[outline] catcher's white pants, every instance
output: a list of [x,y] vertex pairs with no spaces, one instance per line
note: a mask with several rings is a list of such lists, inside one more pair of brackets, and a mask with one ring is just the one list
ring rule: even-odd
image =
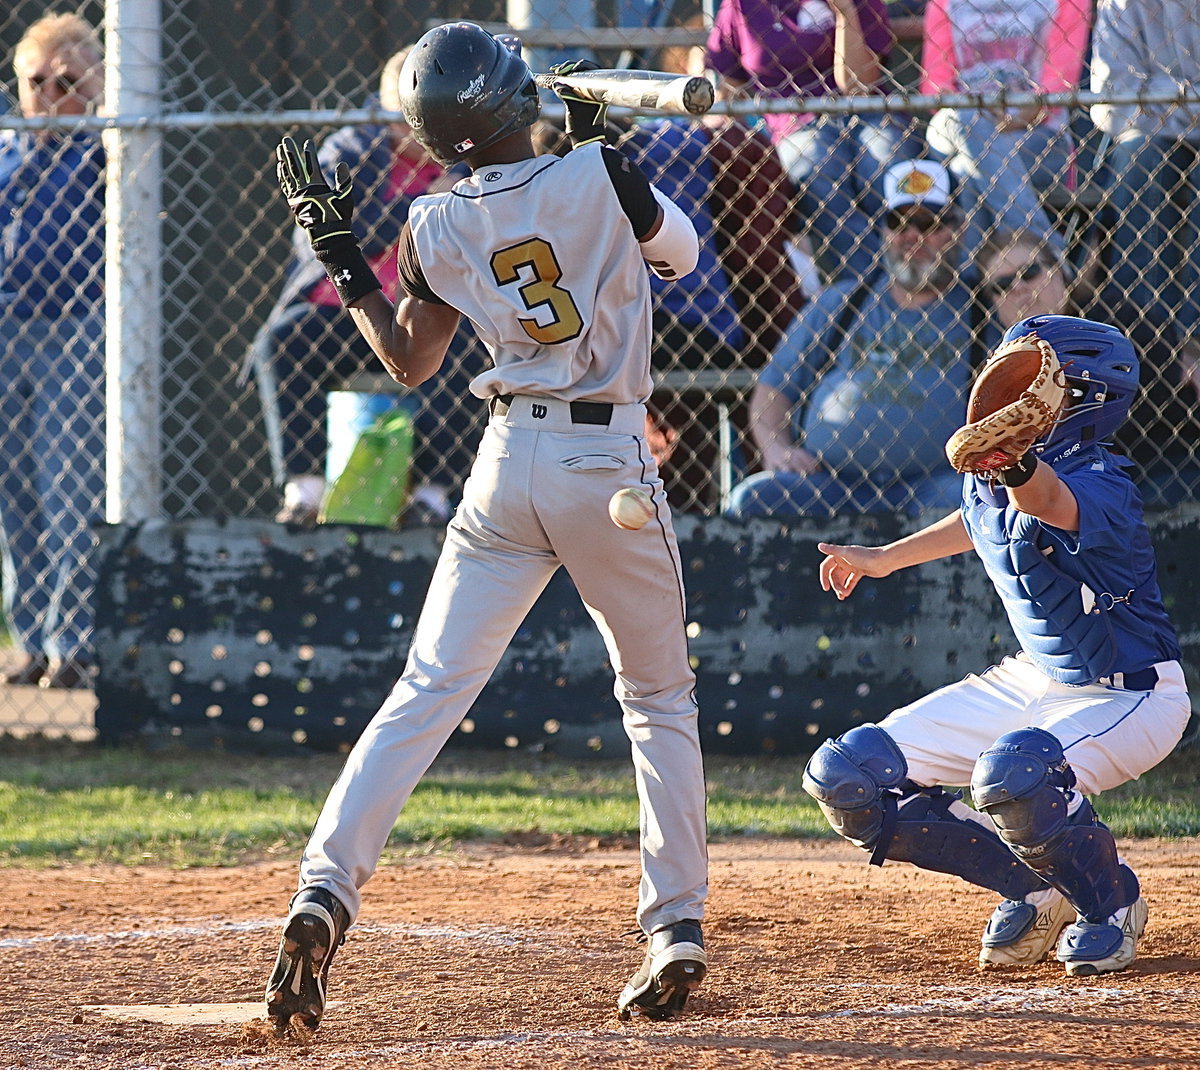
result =
[[970,675],[888,715],[879,725],[896,741],[908,764],[908,777],[921,786],[957,786],[969,784],[976,759],[1002,735],[1026,727],[1039,727],[1053,734],[1061,743],[1067,760],[1076,774],[1078,790],[1090,796],[1139,777],[1166,757],[1178,742],[1190,716],[1190,702],[1179,662],[1158,663],[1158,683],[1152,692],[1129,691],[1102,683],[1085,686],[1070,686],[1053,681],[1037,669],[1023,654],[1008,658],[979,675]]
[[[325,803],[302,860],[300,887],[319,885],[331,890],[355,917],[361,904],[360,889],[372,874],[401,808],[487,681],[517,629],[561,562],[565,566],[603,637],[616,678],[615,692],[631,744],[641,811],[641,862],[638,921],[645,931],[688,918],[702,919],[707,887],[705,795],[692,670],[689,666],[679,554],[662,485],[644,440],[644,405],[617,405],[608,427],[573,422],[567,402],[516,396],[504,417],[493,414],[433,575],[403,674],[356,744]],[[638,484],[654,497],[658,517],[636,532],[619,529],[608,519],[608,499],[617,489]]]

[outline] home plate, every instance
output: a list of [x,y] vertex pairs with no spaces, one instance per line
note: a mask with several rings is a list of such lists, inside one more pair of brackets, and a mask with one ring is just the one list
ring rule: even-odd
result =
[[256,1018],[265,1017],[265,1007],[263,1001],[234,1003],[190,1003],[170,1005],[88,1005],[83,1008],[112,1018],[173,1025],[234,1025],[246,1023]]

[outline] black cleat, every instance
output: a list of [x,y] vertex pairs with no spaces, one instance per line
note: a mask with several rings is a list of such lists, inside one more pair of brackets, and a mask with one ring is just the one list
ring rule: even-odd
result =
[[673,1018],[682,1011],[690,993],[700,985],[707,972],[707,958],[704,948],[700,921],[684,920],[663,927],[650,934],[645,958],[639,970],[626,985],[618,1000],[618,1011],[622,1019],[628,1019],[636,1006],[644,1016],[656,1019]]
[[318,1027],[325,1008],[328,971],[337,948],[344,942],[349,922],[348,912],[338,899],[326,889],[313,887],[301,890],[292,901],[276,962],[265,992],[268,1016],[280,1032],[287,1031],[294,1022],[312,1031]]

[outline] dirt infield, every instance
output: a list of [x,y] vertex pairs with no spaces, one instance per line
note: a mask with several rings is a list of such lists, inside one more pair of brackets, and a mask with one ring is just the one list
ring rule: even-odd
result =
[[630,936],[638,859],[628,848],[486,846],[391,864],[370,883],[359,922],[335,964],[326,1022],[308,1046],[238,1022],[166,1024],[140,1020],[162,1014],[150,1006],[256,1002],[276,944],[278,918],[295,880],[292,863],[191,871],[83,867],[46,871],[1,870],[4,909],[0,925],[0,1067],[177,1070],[228,1068],[349,1070],[602,1067],[696,1068],[780,1066],[823,1068],[910,1067],[1200,1068],[1200,840],[1125,844],[1151,906],[1150,924],[1133,969],[1104,978],[1066,979],[1057,963],[982,976],[975,966],[978,936],[992,897],[956,880],[898,865],[872,870],[854,848],[829,842],[753,841],[713,845],[711,898],[706,933],[713,965],[709,979],[677,1022],[618,1021],[613,998],[642,955]]

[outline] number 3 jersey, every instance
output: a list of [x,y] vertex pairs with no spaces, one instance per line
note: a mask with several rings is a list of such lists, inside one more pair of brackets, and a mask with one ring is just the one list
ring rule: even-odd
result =
[[398,269],[401,287],[415,298],[453,306],[469,318],[495,364],[472,381],[471,392],[484,399],[498,394],[527,394],[622,404],[645,401],[650,392],[651,294],[647,267],[637,240],[652,228],[659,208],[645,176],[618,151],[595,142],[561,157],[546,155],[516,162],[482,167],[448,191],[415,199],[401,240]]

